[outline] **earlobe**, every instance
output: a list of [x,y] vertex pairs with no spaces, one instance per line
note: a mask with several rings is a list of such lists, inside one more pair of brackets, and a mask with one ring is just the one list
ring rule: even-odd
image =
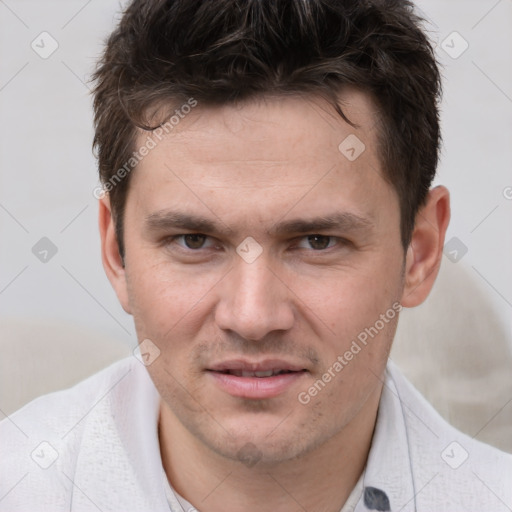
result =
[[117,239],[114,220],[112,216],[109,198],[108,195],[99,200],[99,227],[101,242],[101,249],[102,261],[105,272],[123,308],[127,313],[131,314],[128,297],[127,289],[126,274],[123,262],[119,252],[119,247]]
[[441,262],[445,237],[450,218],[450,208],[449,191],[443,186],[437,186],[429,191],[427,202],[418,213],[416,217],[415,227],[412,235],[411,242],[406,254],[405,281],[401,302],[404,307],[416,307],[426,299],[432,288],[438,273]]

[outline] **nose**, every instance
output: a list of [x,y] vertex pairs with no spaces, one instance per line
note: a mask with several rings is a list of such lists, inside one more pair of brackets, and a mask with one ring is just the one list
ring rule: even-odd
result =
[[262,255],[255,262],[247,263],[240,258],[222,282],[220,290],[220,299],[215,312],[215,319],[218,327],[224,330],[234,332],[244,339],[252,341],[260,340],[273,331],[284,331],[290,329],[293,325],[294,320],[293,295],[282,278],[278,277],[277,271],[269,266],[267,259]]

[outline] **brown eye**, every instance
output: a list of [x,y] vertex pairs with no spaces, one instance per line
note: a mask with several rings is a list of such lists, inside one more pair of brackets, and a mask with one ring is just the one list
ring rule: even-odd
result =
[[184,243],[188,249],[201,249],[204,244],[206,240],[206,235],[198,234],[188,234],[186,235],[182,235]]
[[188,254],[189,257],[193,253],[202,254],[206,251],[211,251],[218,248],[214,239],[207,235],[199,233],[186,233],[188,234],[183,234],[171,236],[163,240],[163,246],[168,250],[174,251],[176,250],[181,251],[181,254]]
[[311,235],[307,237],[307,239],[309,244],[312,249],[317,250],[323,250],[329,248],[332,237],[323,235]]

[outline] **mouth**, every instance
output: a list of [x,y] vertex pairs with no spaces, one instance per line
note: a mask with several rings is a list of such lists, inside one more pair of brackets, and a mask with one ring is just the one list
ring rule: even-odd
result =
[[228,361],[214,365],[206,371],[221,390],[235,397],[255,399],[262,399],[275,397],[289,391],[306,374],[310,372],[299,365],[277,360],[268,360],[260,362],[253,362],[241,360]]
[[[229,375],[234,375],[238,377],[245,377],[266,378],[284,374],[293,373],[297,372],[290,370],[274,369],[262,371],[256,371],[238,370],[232,369],[234,370],[227,370],[217,372]],[[307,371],[305,370],[299,370],[302,371]]]

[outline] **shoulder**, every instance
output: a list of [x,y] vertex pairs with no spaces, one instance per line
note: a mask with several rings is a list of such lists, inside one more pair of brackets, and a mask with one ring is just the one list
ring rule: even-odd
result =
[[[66,390],[53,393],[37,398],[0,422],[0,496],[5,496],[0,505],[0,510],[18,510],[38,503],[35,509],[70,509],[71,498],[74,492],[75,476],[79,470],[79,460],[89,452],[103,452],[102,459],[109,450],[114,450],[118,436],[118,425],[122,418],[137,413],[137,403],[144,403],[156,393],[145,368],[136,358],[130,357],[120,361]],[[126,400],[127,395],[131,397],[131,401]],[[144,398],[141,394],[150,395]]]
[[[65,427],[69,428],[85,413],[114,386],[129,376],[128,381],[137,375],[136,358],[127,358],[113,364],[70,388],[44,395],[33,400],[0,422],[0,430],[3,436],[17,437],[25,435],[29,437],[36,431],[44,430],[49,433],[53,432],[59,435],[65,435]],[[123,387],[130,384],[125,382]]]
[[[425,492],[418,492],[418,504],[423,500],[432,507],[432,499],[440,509],[455,510],[483,509],[488,510],[508,510],[512,505],[512,490],[510,484],[512,472],[512,455],[476,440],[470,436],[457,430],[442,418],[427,401],[401,373],[395,365],[390,363],[387,369],[388,378],[394,383],[406,427],[408,448],[417,491],[425,486]],[[483,425],[487,419],[482,418]]]

